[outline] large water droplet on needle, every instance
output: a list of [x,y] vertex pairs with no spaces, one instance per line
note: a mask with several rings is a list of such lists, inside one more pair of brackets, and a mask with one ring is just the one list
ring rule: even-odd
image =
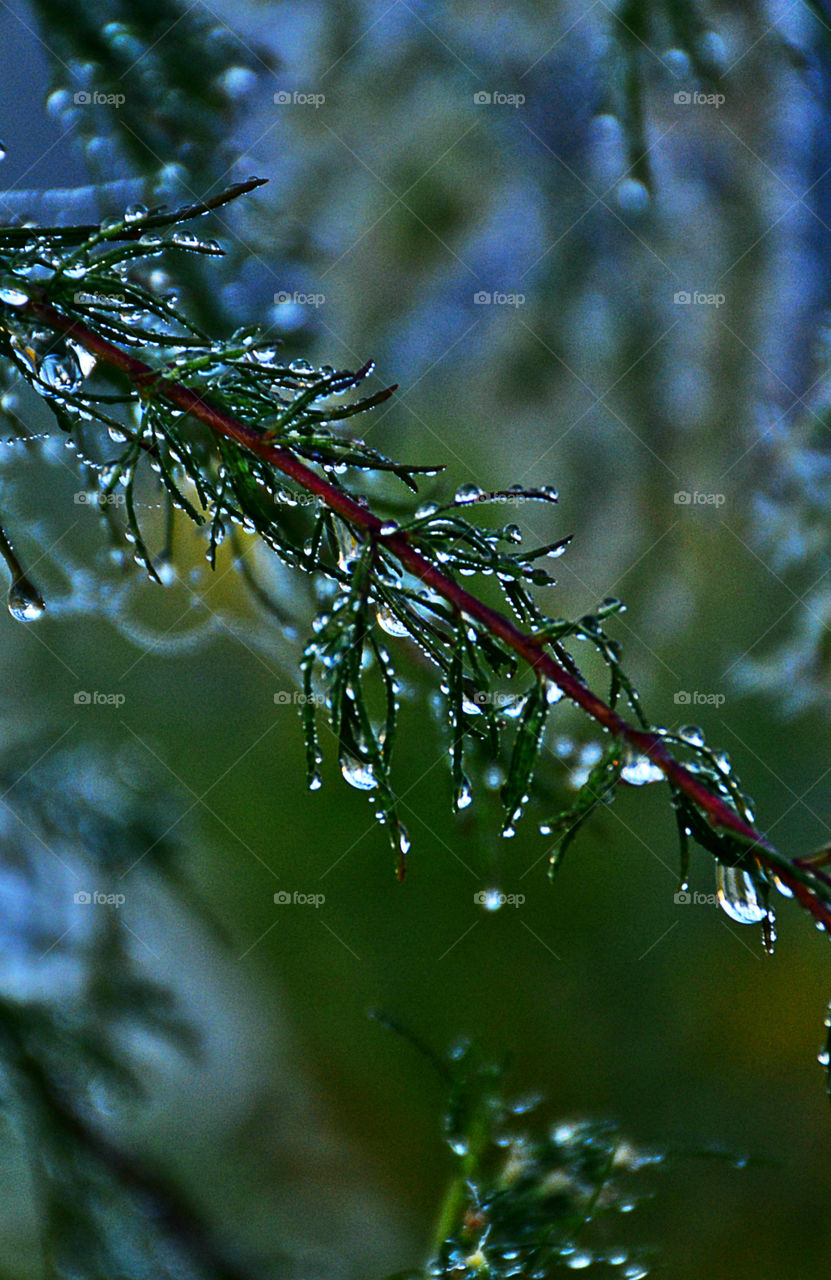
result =
[[37,620],[45,611],[45,604],[36,587],[25,578],[18,578],[10,587],[8,598],[8,608],[12,617],[21,622],[29,622]]
[[341,771],[346,782],[357,789],[367,791],[375,789],[378,783],[371,765],[344,754],[341,760]]
[[769,913],[751,876],[740,868],[726,866],[720,863],[717,866],[717,891],[719,903],[725,913],[738,923],[745,924],[755,924],[765,920]]

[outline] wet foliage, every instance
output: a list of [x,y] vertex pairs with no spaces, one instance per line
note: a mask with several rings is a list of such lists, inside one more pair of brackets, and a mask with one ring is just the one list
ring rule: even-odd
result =
[[[329,722],[345,781],[367,795],[388,834],[400,879],[411,842],[399,816],[392,764],[403,682],[391,649],[406,641],[436,668],[443,702],[454,807],[467,808],[485,765],[502,762],[503,836],[511,838],[528,803],[545,736],[565,691],[610,733],[585,772],[571,775],[577,799],[565,798],[540,830],[552,839],[548,861],[553,872],[582,822],[623,787],[669,780],[681,846],[681,890],[685,890],[690,837],[733,873],[719,880],[720,902],[735,920],[764,922],[766,945],[773,941],[770,887],[792,894],[794,878],[821,904],[829,898],[823,873],[777,854],[752,830],[753,809],[726,755],[710,748],[695,725],[675,735],[648,720],[607,625],[625,606],[612,597],[575,621],[556,617],[547,603],[555,582],[546,566],[565,552],[571,537],[559,529],[543,544],[526,549],[518,525],[473,523],[471,513],[535,502],[556,507],[556,489],[516,485],[494,492],[466,484],[450,499],[407,506],[407,496],[441,467],[393,461],[343,427],[392,396],[394,386],[344,400],[369,379],[372,364],[350,372],[287,358],[273,336],[253,326],[217,340],[188,318],[158,260],[223,254],[219,242],[200,235],[190,224],[259,184],[255,178],[205,202],[173,211],[136,206],[95,227],[0,229],[0,347],[8,388],[0,409],[18,435],[23,423],[14,374],[42,399],[70,449],[109,540],[130,550],[138,566],[158,584],[175,572],[176,528],[182,519],[199,529],[211,568],[226,534],[236,537],[240,565],[247,545],[260,544],[312,583],[317,603],[312,633],[298,667],[310,789],[321,785],[319,719]],[[35,621],[45,605],[4,534],[0,545],[11,571],[10,610],[19,621]],[[607,703],[599,703],[586,684],[581,667],[593,656],[608,670]],[[505,625],[461,583],[476,578],[487,598],[517,620]],[[248,569],[243,575],[258,597],[284,623],[285,611]],[[674,773],[667,747],[687,758],[685,774]],[[617,713],[626,704],[636,719],[634,730]]]
[[443,1127],[454,1167],[436,1226],[432,1256],[423,1270],[403,1272],[400,1276],[473,1280],[478,1276],[532,1277],[536,1280],[577,1272],[626,1280],[642,1280],[649,1272],[649,1259],[641,1249],[620,1245],[628,1215],[649,1190],[641,1171],[662,1161],[662,1153],[636,1150],[612,1123],[580,1120],[547,1127],[538,1115],[542,1098],[510,1099],[506,1094],[506,1064],[488,1062],[474,1044],[465,1041],[440,1058],[395,1022],[378,1015],[380,1021],[413,1043],[439,1074],[448,1098]]

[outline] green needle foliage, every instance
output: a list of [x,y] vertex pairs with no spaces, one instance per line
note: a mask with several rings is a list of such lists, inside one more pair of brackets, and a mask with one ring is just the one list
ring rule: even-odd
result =
[[527,1117],[542,1103],[540,1098],[509,1099],[505,1092],[506,1065],[486,1061],[475,1045],[464,1041],[444,1057],[437,1056],[397,1022],[378,1016],[381,1022],[411,1042],[439,1074],[448,1100],[444,1120],[445,1139],[452,1153],[453,1171],[437,1221],[431,1257],[424,1269],[399,1274],[416,1277],[496,1278],[565,1276],[575,1271],[640,1280],[649,1273],[644,1254],[619,1246],[620,1214],[628,1214],[646,1191],[640,1171],[663,1160],[662,1154],[633,1149],[613,1124],[583,1121],[558,1124],[547,1130],[538,1122],[530,1132]]
[[[191,320],[157,273],[160,257],[220,256],[220,244],[185,225],[260,184],[254,178],[203,204],[172,211],[137,207],[95,228],[0,228],[0,355],[10,384],[15,374],[41,397],[74,450],[86,484],[96,496],[108,538],[130,549],[139,566],[157,582],[172,573],[177,525],[186,520],[200,532],[212,567],[224,537],[262,544],[312,584],[317,613],[300,663],[309,788],[320,786],[319,717],[329,720],[345,781],[365,792],[388,833],[398,875],[403,877],[410,840],[398,813],[393,764],[402,682],[389,639],[414,645],[436,668],[446,720],[447,749],[455,809],[466,808],[487,764],[503,763],[503,836],[512,836],[527,804],[548,726],[564,693],[607,731],[591,768],[540,829],[552,838],[548,860],[554,872],[577,829],[597,807],[612,802],[621,788],[668,780],[680,838],[682,889],[686,887],[689,838],[715,855],[722,906],[736,921],[762,923],[768,948],[773,940],[772,886],[798,898],[824,928],[831,922],[831,883],[821,860],[787,859],[753,828],[753,808],[727,756],[710,748],[694,725],[674,732],[650,724],[606,626],[624,606],[612,598],[577,620],[557,618],[545,606],[553,581],[545,565],[567,550],[567,534],[528,549],[516,524],[490,526],[470,518],[484,508],[531,502],[556,505],[554,489],[517,486],[491,493],[466,484],[448,501],[407,507],[403,499],[439,468],[393,461],[342,427],[390,397],[394,387],[344,401],[367,381],[372,365],[350,372],[286,359],[272,336],[254,327],[217,340]],[[45,606],[4,535],[2,542],[11,573],[10,611],[22,621],[37,618]],[[609,676],[605,702],[589,688],[580,665],[599,658]],[[285,613],[247,569],[243,576],[279,618]],[[16,434],[22,427],[20,405],[7,395],[2,403]],[[487,602],[462,585],[475,577]],[[635,720],[631,725],[618,712],[626,704]]]

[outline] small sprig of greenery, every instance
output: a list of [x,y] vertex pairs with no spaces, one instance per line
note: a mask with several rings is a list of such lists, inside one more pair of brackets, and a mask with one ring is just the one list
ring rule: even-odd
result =
[[[503,836],[511,836],[527,805],[549,718],[565,694],[609,735],[571,807],[565,802],[541,829],[551,837],[550,866],[555,870],[579,825],[624,786],[668,780],[680,839],[682,884],[686,882],[690,837],[712,853],[721,867],[721,899],[735,919],[764,921],[768,943],[772,937],[771,886],[797,897],[824,928],[831,924],[831,886],[818,864],[781,855],[753,825],[753,807],[727,757],[711,749],[694,726],[671,733],[650,723],[606,625],[624,606],[610,598],[576,621],[552,616],[542,601],[553,583],[545,565],[566,550],[568,535],[525,549],[518,526],[473,523],[471,512],[507,502],[557,504],[553,488],[517,486],[496,492],[464,485],[451,500],[407,509],[393,484],[411,493],[439,467],[398,463],[342,429],[345,422],[388,399],[395,387],[343,401],[371,375],[371,363],[351,372],[285,359],[271,335],[255,327],[219,340],[194,323],[156,275],[162,255],[221,255],[221,246],[185,225],[260,184],[253,178],[206,202],[172,212],[136,207],[96,228],[0,228],[0,359],[43,398],[99,497],[109,536],[124,539],[152,579],[173,561],[173,528],[183,518],[201,530],[212,566],[226,532],[267,545],[284,564],[306,576],[317,591],[318,611],[300,664],[309,787],[320,786],[319,716],[325,715],[337,740],[340,766],[348,783],[366,792],[387,832],[402,877],[410,841],[399,815],[392,765],[400,705],[400,675],[387,640],[409,640],[437,669],[445,709],[454,807],[464,809],[472,797],[471,768],[485,756],[505,759]],[[605,702],[585,682],[576,654],[581,648],[600,656],[610,679]],[[139,486],[149,486],[166,509],[162,518],[140,516]],[[26,579],[16,560],[11,566],[19,618]],[[124,519],[106,499],[118,488],[124,495]],[[461,584],[475,576],[490,604]],[[619,712],[628,703],[632,724]]]
[[663,1153],[635,1149],[611,1122],[585,1121],[561,1122],[547,1128],[538,1122],[530,1132],[526,1118],[541,1107],[542,1098],[510,1099],[506,1094],[507,1063],[488,1062],[474,1042],[460,1042],[446,1055],[438,1055],[398,1021],[376,1013],[380,1022],[410,1042],[438,1073],[445,1093],[444,1136],[452,1154],[453,1170],[437,1220],[428,1262],[422,1270],[403,1271],[389,1280],[402,1280],[406,1277],[508,1280],[513,1277],[549,1277],[577,1272],[639,1280],[649,1273],[644,1251],[620,1246],[620,1213],[628,1214],[647,1191],[640,1171],[663,1161]]

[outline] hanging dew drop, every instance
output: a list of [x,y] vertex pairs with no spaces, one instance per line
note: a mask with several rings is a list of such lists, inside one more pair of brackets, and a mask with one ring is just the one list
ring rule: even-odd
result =
[[34,621],[41,617],[45,611],[45,604],[36,587],[25,578],[19,578],[11,584],[8,597],[8,609],[14,619],[21,622],[29,622]]
[[640,755],[622,769],[621,776],[628,784],[638,786],[660,781],[664,778],[663,772],[647,755]]
[[390,609],[383,605],[378,608],[376,615],[376,619],[379,626],[386,634],[395,637],[405,637],[409,635],[408,629]]
[[471,484],[467,484],[460,487],[456,492],[454,500],[456,504],[463,505],[474,503],[484,497],[484,491],[479,487]]
[[774,885],[781,895],[787,898],[792,898],[794,895],[792,889],[774,873],[773,878]]
[[650,193],[644,184],[636,179],[626,178],[617,186],[616,197],[618,206],[625,213],[636,215],[644,214],[650,206]]
[[463,778],[456,798],[456,809],[463,810],[470,806],[473,798],[470,783],[467,778]]
[[29,301],[28,294],[23,291],[14,277],[5,277],[0,284],[0,301],[9,306],[16,307],[22,306]]
[[315,791],[320,789],[322,785],[322,780],[318,772],[316,773],[309,779],[308,786],[309,791]]
[[344,778],[347,783],[357,789],[365,791],[370,791],[376,788],[378,783],[371,765],[360,761],[350,756],[344,756],[341,760],[341,770]]
[[741,868],[731,867],[718,863],[716,871],[717,895],[720,906],[730,918],[741,924],[756,924],[766,919],[770,913],[763,904],[756,886],[750,875]]

